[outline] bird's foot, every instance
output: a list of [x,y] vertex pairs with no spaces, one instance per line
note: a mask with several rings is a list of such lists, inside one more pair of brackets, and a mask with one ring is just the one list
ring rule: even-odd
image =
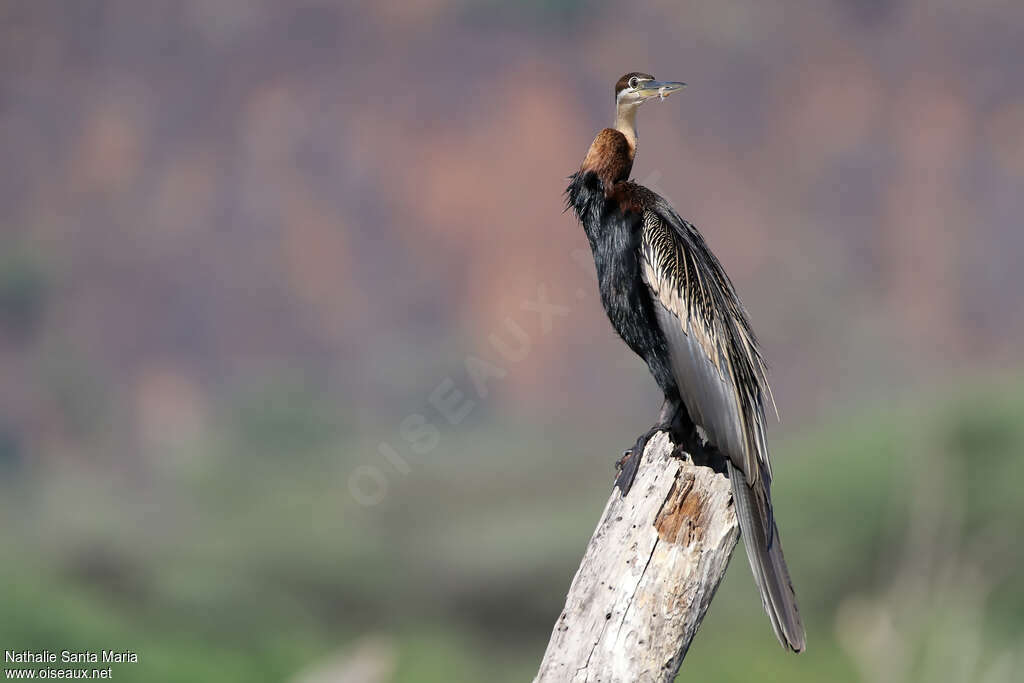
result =
[[619,487],[622,497],[626,495],[631,487],[639,464],[640,456],[634,457],[635,448],[631,448],[624,451],[622,457],[615,462],[616,472],[616,476],[614,486]]
[[674,444],[673,449],[670,456],[676,458],[686,461],[685,460],[691,459],[689,451],[684,444]]
[[659,431],[664,428],[659,425],[640,436],[633,447],[623,452],[623,456],[616,463],[617,474],[613,487],[618,487],[623,497],[627,495],[632,486],[648,441]]

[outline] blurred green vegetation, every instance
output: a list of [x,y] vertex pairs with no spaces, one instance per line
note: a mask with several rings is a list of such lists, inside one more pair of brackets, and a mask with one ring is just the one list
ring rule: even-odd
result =
[[[0,640],[7,649],[133,649],[141,663],[114,665],[118,681],[299,681],[301,672],[324,665],[345,668],[358,656],[382,659],[396,681],[524,681],[532,677],[576,565],[606,497],[611,474],[609,453],[577,448],[578,433],[543,434],[492,424],[445,435],[435,453],[408,457],[411,472],[401,475],[379,460],[389,488],[381,504],[361,507],[348,495],[347,478],[354,465],[374,461],[377,445],[335,433],[327,400],[284,385],[247,392],[227,406],[221,429],[189,447],[201,455],[167,462],[157,471],[111,471],[104,476],[40,458],[4,477],[0,507],[7,522],[0,534]],[[777,443],[777,510],[808,627],[809,652],[796,658],[778,648],[759,604],[741,548],[684,665],[682,679],[745,682],[754,671],[765,681],[950,680],[1012,680],[999,677],[1024,644],[1024,550],[1017,541],[1024,526],[1024,421],[1024,381],[1017,378],[956,389],[953,395],[901,406],[875,405],[816,432]],[[588,429],[587,443],[617,444],[621,439]],[[963,643],[974,644],[969,664],[963,664]],[[250,457],[257,448],[280,457]],[[957,648],[942,645],[955,634]]]
[[0,243],[0,336],[24,340],[34,332],[43,315],[47,295],[52,284],[47,271],[38,260],[18,245],[12,244],[11,240],[3,239]]

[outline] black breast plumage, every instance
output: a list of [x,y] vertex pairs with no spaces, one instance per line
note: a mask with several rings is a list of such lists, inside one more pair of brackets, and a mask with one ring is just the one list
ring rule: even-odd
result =
[[594,173],[581,171],[573,175],[567,191],[567,200],[581,221],[593,253],[602,303],[615,330],[631,349],[644,359],[665,395],[678,395],[675,378],[667,362],[669,354],[664,335],[659,326],[650,293],[642,278],[640,249],[643,230],[643,213],[622,206],[614,199],[606,198],[601,181]]

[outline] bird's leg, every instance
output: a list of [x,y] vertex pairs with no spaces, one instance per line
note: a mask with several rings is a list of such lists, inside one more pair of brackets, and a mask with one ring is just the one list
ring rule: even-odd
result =
[[625,451],[621,459],[616,462],[617,475],[614,486],[619,488],[623,497],[628,494],[634,480],[642,457],[649,440],[659,431],[668,431],[671,435],[682,405],[680,399],[666,398],[660,410],[657,422],[646,432],[640,436],[633,447]]

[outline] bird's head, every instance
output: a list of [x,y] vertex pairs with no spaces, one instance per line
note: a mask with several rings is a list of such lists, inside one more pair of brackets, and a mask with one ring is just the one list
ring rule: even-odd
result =
[[636,72],[626,74],[619,79],[615,85],[616,105],[619,110],[628,109],[634,109],[643,103],[653,99],[663,99],[668,96],[683,89],[686,84],[681,82],[657,81],[652,75]]
[[637,137],[636,132],[636,114],[640,105],[652,99],[663,99],[669,95],[685,88],[685,83],[665,81],[656,81],[652,75],[636,72],[626,74],[619,79],[615,87],[616,101],[616,119],[615,128],[624,134],[629,145],[631,159],[635,153]]

